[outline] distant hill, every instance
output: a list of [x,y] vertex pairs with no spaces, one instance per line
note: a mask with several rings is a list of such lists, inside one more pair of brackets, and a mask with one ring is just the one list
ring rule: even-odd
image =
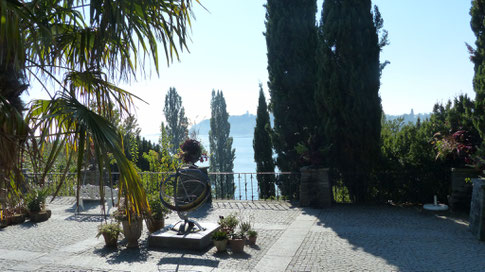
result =
[[[229,122],[231,126],[231,130],[230,133],[232,137],[245,137],[252,136],[254,132],[254,128],[256,123],[256,116],[252,114],[247,113],[242,115],[234,115],[229,117]],[[402,117],[405,124],[406,123],[410,122],[412,123],[416,123],[418,118],[424,120],[430,117],[431,113],[422,113],[414,114],[413,109],[409,114],[397,115],[386,115],[386,120],[393,120]],[[190,131],[196,130],[198,135],[208,135],[210,128],[210,119],[205,119],[191,127]],[[271,114],[271,122],[273,122],[273,117]]]
[[[229,116],[229,122],[231,126],[230,131],[231,136],[236,137],[241,137],[252,136],[254,132],[254,128],[256,124],[256,116],[252,114],[246,113],[247,114]],[[190,131],[196,130],[198,135],[208,135],[210,128],[210,119],[205,119],[191,127]]]

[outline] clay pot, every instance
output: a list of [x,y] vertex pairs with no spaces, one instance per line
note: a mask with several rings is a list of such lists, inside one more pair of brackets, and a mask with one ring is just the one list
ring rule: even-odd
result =
[[146,222],[147,227],[150,233],[152,233],[157,231],[161,229],[165,226],[163,218],[159,220],[151,218],[147,218],[145,222]]
[[250,237],[248,238],[249,244],[250,245],[254,245],[256,244],[257,236],[253,236],[255,237]]
[[108,247],[117,247],[117,245],[118,235],[115,236],[107,233],[103,233],[103,235],[105,242],[105,246]]
[[224,240],[213,240],[213,242],[217,250],[217,252],[221,252],[226,251],[228,240],[226,239]]
[[132,218],[132,219],[129,223],[127,219],[126,221],[122,221],[123,233],[128,242],[127,247],[131,248],[136,247],[138,247],[138,240],[140,237],[142,232],[143,226],[142,222],[143,223],[142,219],[138,218],[136,219]]
[[235,253],[240,253],[244,252],[245,239],[231,239],[231,244],[230,242],[232,252]]
[[50,218],[51,214],[51,211],[49,210],[42,210],[44,211],[36,212],[31,212],[30,215],[30,221],[33,222],[42,222],[46,221]]
[[15,214],[11,216],[11,224],[15,225],[16,224],[20,224],[24,222],[25,220],[25,216],[22,214]]

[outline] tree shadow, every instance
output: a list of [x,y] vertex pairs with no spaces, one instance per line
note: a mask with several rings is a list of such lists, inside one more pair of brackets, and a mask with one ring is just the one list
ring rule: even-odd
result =
[[[424,213],[414,208],[383,205],[367,205],[337,204],[330,208],[321,210],[320,214],[315,215],[316,210],[303,208],[306,214],[318,216],[317,225],[323,228],[319,230],[313,228],[306,246],[318,248],[318,251],[334,251],[330,256],[341,256],[341,258],[354,258],[358,256],[366,258],[362,251],[382,259],[389,265],[397,266],[399,270],[435,271],[443,269],[463,271],[475,270],[479,267],[485,267],[485,243],[481,242],[474,238],[468,230],[468,222],[449,216],[442,216]],[[351,245],[351,249],[344,246],[347,242]],[[325,258],[325,254],[321,254],[318,258]]]

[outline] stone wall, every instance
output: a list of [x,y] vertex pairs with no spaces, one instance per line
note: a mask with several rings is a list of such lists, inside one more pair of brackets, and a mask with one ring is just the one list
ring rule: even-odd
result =
[[323,208],[331,206],[331,196],[332,196],[331,192],[330,183],[328,175],[328,168],[316,168],[304,167],[300,169],[301,176],[300,183],[300,206],[305,207]]
[[477,179],[472,179],[473,184],[473,188],[471,204],[470,211],[470,223],[469,227],[472,234],[480,240],[485,241],[485,179],[475,178]]
[[472,193],[472,186],[471,182],[466,182],[466,178],[477,178],[479,173],[476,170],[467,168],[451,168],[451,195],[449,201],[449,205],[452,210],[460,210],[468,212],[470,208],[471,199]]

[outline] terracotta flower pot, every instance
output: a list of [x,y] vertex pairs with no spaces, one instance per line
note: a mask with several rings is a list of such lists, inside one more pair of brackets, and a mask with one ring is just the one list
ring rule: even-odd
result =
[[35,222],[42,222],[46,221],[50,218],[51,214],[51,211],[49,210],[42,210],[44,211],[36,212],[31,212],[30,215],[30,221]]
[[163,228],[165,224],[164,225],[164,220],[163,218],[159,220],[151,218],[147,218],[146,220],[146,224],[149,231],[151,233],[155,232]]
[[144,222],[140,219],[136,219],[132,218],[132,219],[129,223],[126,219],[126,221],[122,221],[123,233],[128,242],[127,247],[131,248],[136,247],[138,247],[138,240],[140,237],[142,232],[143,226],[142,222]]
[[14,214],[11,218],[11,223],[15,225],[16,224],[20,224],[24,222],[25,220],[25,216],[22,214]]
[[240,253],[244,252],[245,239],[231,239],[231,249],[233,253]]
[[224,240],[213,240],[213,242],[217,250],[217,252],[221,252],[226,251],[228,240],[226,239]]
[[103,233],[103,235],[105,242],[106,247],[117,247],[117,245],[118,235],[112,235],[108,233]]
[[257,236],[253,236],[255,237],[250,237],[248,238],[249,244],[250,245],[254,245],[256,244]]

